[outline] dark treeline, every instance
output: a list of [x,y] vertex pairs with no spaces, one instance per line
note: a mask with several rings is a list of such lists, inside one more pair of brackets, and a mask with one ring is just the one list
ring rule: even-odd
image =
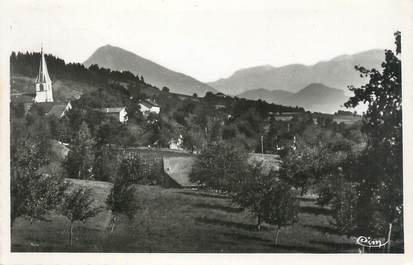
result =
[[[115,71],[105,68],[101,68],[96,65],[92,65],[88,68],[79,63],[66,63],[64,60],[52,55],[46,54],[45,57],[48,67],[49,74],[51,75],[52,80],[61,79],[67,79],[81,81],[91,84],[97,85],[98,84],[106,84],[109,80],[113,83],[119,82],[121,81],[148,86],[144,81],[142,76],[135,75],[128,71]],[[31,53],[27,52],[25,53],[17,52],[19,53],[12,52],[10,59],[10,70],[12,74],[19,74],[31,77],[35,77],[38,73],[40,58],[40,53]]]
[[[159,94],[160,90],[145,82],[144,76],[135,75],[129,71],[116,71],[109,69],[100,67],[97,65],[92,65],[88,68],[79,63],[66,63],[64,60],[52,55],[46,54],[45,58],[48,66],[48,70],[52,80],[63,79],[81,81],[93,85],[103,86],[116,89],[115,91],[123,90],[120,96],[128,97],[139,95],[134,95],[136,91],[143,92],[148,95]],[[252,100],[242,99],[225,96],[221,93],[215,94],[208,92],[204,98],[205,102],[212,105],[221,104],[228,107],[231,106],[234,112],[241,112],[251,108],[255,108],[262,118],[270,112],[303,112],[304,109],[300,107],[290,107],[268,103],[260,100],[256,101]],[[38,73],[40,57],[40,53],[30,53],[12,52],[10,59],[10,70],[12,74],[18,74],[34,78]]]

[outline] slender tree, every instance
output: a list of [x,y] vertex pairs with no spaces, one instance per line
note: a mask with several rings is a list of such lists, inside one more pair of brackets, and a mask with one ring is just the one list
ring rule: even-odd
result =
[[73,190],[65,194],[65,197],[61,206],[61,214],[68,218],[69,222],[69,243],[71,247],[73,244],[73,230],[75,222],[79,221],[84,222],[88,219],[95,216],[104,209],[95,205],[95,201],[93,198],[93,193],[91,189],[82,187],[78,187]]
[[[387,234],[390,246],[391,231],[398,230],[402,237],[403,223],[403,194],[402,171],[402,115],[401,62],[400,58],[401,48],[401,33],[396,31],[395,36],[396,51],[385,50],[385,60],[382,64],[382,71],[374,69],[370,70],[360,66],[356,67],[362,77],[369,77],[369,82],[361,87],[350,86],[350,90],[355,93],[345,105],[352,108],[362,103],[366,103],[368,107],[363,117],[362,131],[367,135],[368,144],[366,148],[358,159],[345,168],[346,173],[351,176],[356,185],[358,196],[356,207],[357,216],[356,218],[358,230],[367,233]],[[387,229],[380,225],[381,221],[387,223]]]
[[107,204],[112,213],[111,228],[111,232],[113,232],[116,224],[118,220],[118,214],[124,214],[130,219],[133,217],[137,210],[137,206],[136,206],[134,194],[135,190],[133,186],[133,182],[132,182],[123,176],[119,176],[116,180],[109,196],[107,200]]
[[92,171],[94,179],[102,181],[112,181],[116,178],[117,170],[117,166],[119,162],[117,158],[117,154],[115,150],[109,145],[95,146],[95,153]]
[[77,133],[70,151],[69,152],[65,162],[65,168],[67,172],[69,177],[73,178],[82,179],[87,179],[91,177],[91,172],[94,156],[93,149],[95,142],[91,135],[88,127],[86,123],[82,122],[79,130]]
[[274,245],[277,246],[281,227],[285,226],[290,225],[298,221],[298,213],[299,205],[296,196],[295,192],[293,192],[290,186],[280,181],[277,181],[271,185],[265,197],[266,206],[264,212],[264,221],[275,226],[274,237]]

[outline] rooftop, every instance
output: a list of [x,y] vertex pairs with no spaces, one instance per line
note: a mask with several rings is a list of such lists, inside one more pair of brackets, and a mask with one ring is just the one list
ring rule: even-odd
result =
[[41,103],[33,103],[33,105],[39,106],[44,112],[47,115],[53,115],[57,117],[61,117],[68,104],[69,103],[61,102],[45,102]]
[[107,108],[102,108],[99,110],[105,113],[118,113],[122,111],[123,110],[125,110],[125,107],[111,107]]
[[65,110],[67,105],[65,104],[57,104],[53,106],[52,107],[47,114],[48,115],[53,115],[57,117],[63,116],[61,115],[63,114]]
[[152,101],[147,100],[143,101],[142,101],[139,103],[149,108],[154,107],[161,107],[156,103]]

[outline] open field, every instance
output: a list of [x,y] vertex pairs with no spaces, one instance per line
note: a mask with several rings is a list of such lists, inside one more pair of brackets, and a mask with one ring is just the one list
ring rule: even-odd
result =
[[[107,228],[111,214],[107,211],[83,224],[79,222],[74,228],[74,245],[71,249],[68,245],[68,222],[63,216],[51,216],[48,221],[37,221],[32,224],[19,218],[13,227],[12,246],[12,251],[69,251],[92,252],[226,252],[238,253],[243,252],[302,252],[306,253],[357,252],[354,236],[349,238],[336,232],[330,224],[332,220],[329,209],[317,206],[313,198],[300,198],[300,207],[299,222],[293,226],[282,228],[277,249],[272,243],[273,235],[273,228],[264,224],[262,231],[256,231],[254,218],[247,212],[235,206],[224,196],[214,193],[209,193],[187,189],[166,189],[155,186],[136,186],[136,198],[140,206],[137,215],[132,220],[122,217],[120,222],[116,226],[114,232],[110,233]],[[110,188],[110,183],[73,180],[79,185],[88,185],[94,187],[96,197],[102,204]]]
[[[52,214],[46,217],[46,221],[33,221],[32,225],[28,220],[21,218],[16,219],[12,231],[12,251],[29,251],[31,252],[42,251],[46,252],[51,251],[100,251],[97,242],[101,241],[105,231],[110,221],[111,217],[110,211],[103,211],[93,218],[84,223],[76,223],[74,231],[74,245],[71,250],[69,246],[69,222],[64,216]],[[75,186],[79,186],[92,188],[96,206],[103,206],[112,186],[110,182],[90,181],[71,179],[66,179]]]
[[[53,80],[53,87],[54,97],[55,101],[62,101],[66,102],[68,100],[78,99],[85,93],[93,91],[99,88],[89,84],[83,82],[72,80]],[[32,93],[36,92],[33,89],[35,81],[35,77],[29,77],[21,75],[16,74],[11,76],[11,94],[26,93]]]

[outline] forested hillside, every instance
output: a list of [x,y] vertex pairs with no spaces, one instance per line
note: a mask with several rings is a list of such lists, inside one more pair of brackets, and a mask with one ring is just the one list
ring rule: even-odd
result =
[[[199,97],[195,94],[191,96],[170,93],[166,86],[161,90],[146,83],[144,77],[140,75],[134,75],[127,71],[116,71],[92,65],[88,68],[80,64],[66,63],[61,59],[51,55],[46,55],[46,59],[53,84],[57,100],[64,101],[71,99],[74,107],[63,119],[55,122],[53,126],[61,126],[53,131],[55,139],[70,143],[84,121],[93,138],[100,139],[105,138],[104,142],[123,145],[168,147],[171,142],[181,138],[185,147],[190,150],[198,150],[209,142],[222,140],[231,141],[239,141],[252,151],[259,147],[259,139],[269,125],[270,116],[275,113],[292,112],[303,113],[305,109],[294,107],[289,107],[268,103],[260,100],[256,101],[227,96],[208,92],[205,97]],[[10,58],[12,82],[11,87],[13,93],[34,93],[33,81],[38,71],[39,53],[12,53]],[[109,120],[96,110],[96,108],[126,106],[129,119],[128,124],[119,124]],[[144,117],[137,106],[144,100],[154,101],[161,106],[161,114],[154,114]],[[11,106],[17,108],[20,106]]]

